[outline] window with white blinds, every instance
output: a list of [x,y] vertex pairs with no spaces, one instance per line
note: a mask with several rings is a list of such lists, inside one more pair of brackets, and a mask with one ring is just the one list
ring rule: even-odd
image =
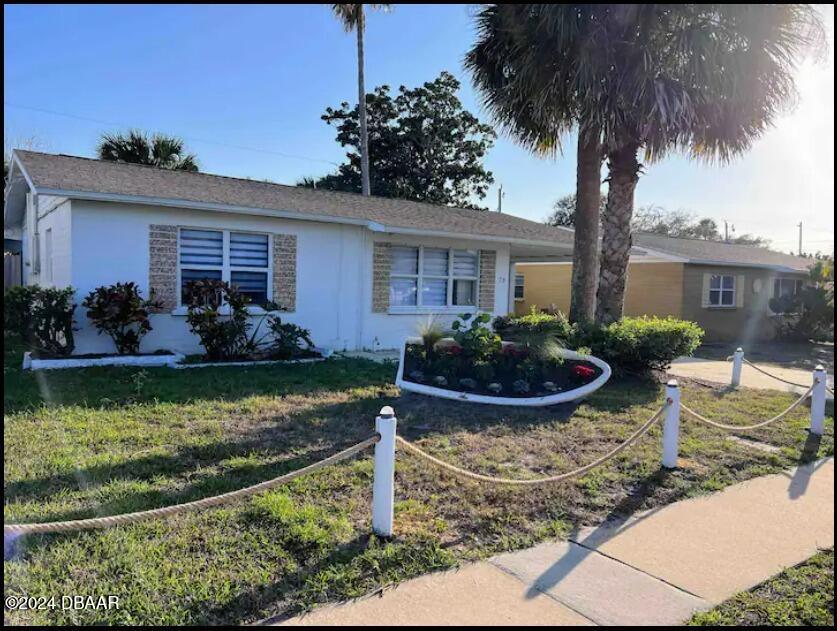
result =
[[179,270],[181,302],[185,302],[185,291],[189,282],[205,279],[223,280],[236,287],[238,291],[248,296],[253,304],[261,306],[266,304],[271,298],[270,275],[270,244],[269,235],[218,230],[210,230],[182,228],[179,235]]
[[474,250],[463,250],[423,247],[424,246],[393,246],[390,273],[390,307],[395,309],[412,307],[431,308],[440,308],[458,306],[476,306],[476,300],[479,260],[478,252]]

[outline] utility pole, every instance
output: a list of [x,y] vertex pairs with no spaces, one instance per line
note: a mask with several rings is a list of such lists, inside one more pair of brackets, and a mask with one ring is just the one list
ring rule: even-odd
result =
[[729,228],[727,220],[724,220],[724,229],[725,227],[724,240],[725,242],[729,242]]
[[503,186],[502,183],[499,187],[498,192],[498,196],[497,209],[498,213],[502,213],[502,200],[504,196],[503,190]]
[[798,225],[799,231],[799,237],[798,254],[800,257],[803,255],[802,236],[802,222],[800,221]]

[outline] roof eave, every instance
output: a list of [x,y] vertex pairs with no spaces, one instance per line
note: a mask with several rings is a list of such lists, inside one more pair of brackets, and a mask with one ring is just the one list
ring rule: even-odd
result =
[[453,233],[446,231],[428,230],[387,225],[382,223],[366,219],[319,214],[306,213],[290,210],[271,209],[169,198],[164,198],[48,188],[36,188],[36,193],[65,197],[73,199],[183,208],[195,210],[203,210],[291,219],[296,220],[359,226],[374,232],[409,235],[442,237],[512,244],[523,244],[550,247],[572,247],[572,244],[558,243],[554,241],[469,233]]

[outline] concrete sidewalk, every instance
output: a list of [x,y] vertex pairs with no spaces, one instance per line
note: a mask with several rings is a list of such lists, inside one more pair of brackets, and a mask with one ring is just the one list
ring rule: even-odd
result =
[[750,480],[709,496],[678,502],[632,518],[575,533],[568,542],[548,543],[515,553],[506,554],[455,571],[425,576],[348,604],[326,607],[282,623],[288,625],[491,625],[521,624],[538,625],[667,625],[685,622],[695,611],[711,607],[834,544],[834,460],[830,458],[783,473]]
[[[798,384],[805,384],[804,387],[789,385],[763,374],[746,364],[742,367],[741,386],[749,388],[775,390],[790,392],[798,394],[805,392],[812,382],[813,377],[812,372],[803,369],[786,367],[778,364],[762,362],[756,364],[762,369],[785,380]],[[681,357],[674,361],[667,372],[671,375],[730,385],[732,372],[732,363],[727,361],[706,359],[693,357]],[[828,374],[828,386],[833,389],[834,383],[833,374]],[[833,398],[829,393],[828,398]]]

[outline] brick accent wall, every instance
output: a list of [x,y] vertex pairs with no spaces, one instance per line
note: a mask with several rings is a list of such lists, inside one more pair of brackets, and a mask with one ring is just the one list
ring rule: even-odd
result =
[[149,295],[153,295],[154,299],[159,302],[159,306],[150,310],[155,313],[169,312],[177,307],[177,239],[178,231],[177,226],[163,225],[149,225]]
[[373,268],[372,291],[372,313],[386,313],[389,308],[389,291],[391,260],[391,244],[383,242],[375,242],[373,245]]
[[292,312],[296,310],[297,245],[297,235],[273,234],[273,300],[284,310]]
[[480,265],[478,308],[485,311],[494,311],[495,305],[496,262],[496,251],[486,250],[480,250],[479,267]]

